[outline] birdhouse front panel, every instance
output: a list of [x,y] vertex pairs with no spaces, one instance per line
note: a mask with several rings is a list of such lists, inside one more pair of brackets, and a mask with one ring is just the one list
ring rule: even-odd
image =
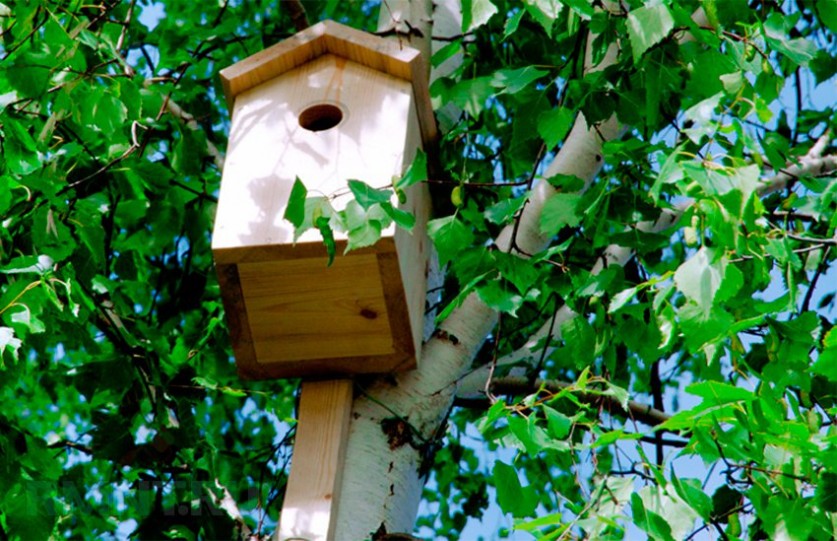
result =
[[[294,179],[298,176],[311,194],[330,195],[347,192],[347,179],[358,179],[378,188],[391,184],[393,176],[400,174],[406,148],[408,118],[414,113],[410,83],[333,55],[326,55],[245,92],[236,97],[213,240],[216,249],[271,245],[293,245],[294,228],[283,216]],[[308,230],[296,242],[321,241],[318,231]]]
[[311,194],[333,197],[333,205],[339,208],[348,193],[347,180],[359,179],[374,187],[387,187],[412,161],[423,137],[412,83],[331,52],[325,47],[321,54],[235,94],[230,135],[213,235],[213,249],[238,365],[242,375],[255,378],[313,376],[325,377],[358,373],[382,373],[414,367],[421,339],[426,281],[427,240],[425,230],[429,207],[426,187],[417,184],[408,191],[404,208],[418,217],[413,235],[391,226],[376,245],[341,256],[347,238],[335,231],[338,256],[329,268],[320,232],[310,229],[295,240],[293,225],[283,218],[294,179],[299,178]]

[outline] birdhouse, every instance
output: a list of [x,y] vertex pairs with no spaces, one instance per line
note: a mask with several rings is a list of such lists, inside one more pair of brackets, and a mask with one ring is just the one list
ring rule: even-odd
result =
[[417,216],[412,233],[390,226],[374,246],[342,254],[348,238],[335,231],[337,258],[327,267],[327,252],[319,232],[314,228],[294,239],[294,226],[283,218],[293,183],[298,177],[310,192],[328,196],[347,192],[347,180],[359,179],[374,187],[388,187],[411,163],[418,149],[435,137],[435,123],[429,101],[424,61],[417,50],[327,20],[221,71],[221,79],[231,113],[231,125],[213,236],[212,247],[240,375],[255,379],[286,377],[337,377],[361,373],[383,373],[414,368],[421,344],[426,283],[428,240],[425,233],[430,201],[424,184],[411,186],[400,208]]

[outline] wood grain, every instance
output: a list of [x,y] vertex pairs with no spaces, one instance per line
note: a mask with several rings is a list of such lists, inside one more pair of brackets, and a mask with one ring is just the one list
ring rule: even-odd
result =
[[332,267],[326,267],[322,259],[304,259],[242,264],[239,271],[257,357],[262,364],[298,360],[347,357],[361,353],[368,356],[385,355],[394,352],[382,282],[374,254],[337,258]]
[[329,541],[333,539],[336,513],[342,475],[343,460],[348,432],[353,394],[352,380],[338,380],[307,382],[302,384],[298,421],[290,474],[280,520],[280,540],[303,539],[314,541]]

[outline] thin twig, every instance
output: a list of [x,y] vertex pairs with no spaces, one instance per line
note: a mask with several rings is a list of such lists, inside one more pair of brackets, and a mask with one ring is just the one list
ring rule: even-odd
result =
[[131,0],[125,19],[122,24],[122,29],[114,49],[119,56],[120,54],[120,59],[123,66],[123,72],[127,77],[132,78],[135,74],[133,69],[124,58],[121,58],[122,53],[121,52],[131,21],[136,0]]
[[818,238],[806,237],[786,232],[785,235],[789,238],[794,240],[816,244],[833,246],[837,246],[837,237],[828,239],[822,238]]

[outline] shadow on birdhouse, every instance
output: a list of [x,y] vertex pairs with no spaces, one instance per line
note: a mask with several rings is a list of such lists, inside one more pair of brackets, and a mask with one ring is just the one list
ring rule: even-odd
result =
[[[346,191],[348,179],[359,179],[377,189],[387,186],[409,166],[419,149],[435,137],[435,124],[430,106],[424,62],[418,51],[327,20],[221,71],[221,76],[232,119],[212,244],[239,373],[247,378],[332,377],[363,373],[382,373],[415,368],[421,342],[426,284],[428,240],[425,233],[430,204],[425,184],[411,185],[400,208],[414,214],[417,221],[411,233],[391,225],[373,246],[337,256],[330,267],[320,232],[312,228],[295,239],[295,227],[283,218],[296,177],[312,192],[327,196]],[[342,254],[347,242],[346,235],[335,231],[336,252]]]

